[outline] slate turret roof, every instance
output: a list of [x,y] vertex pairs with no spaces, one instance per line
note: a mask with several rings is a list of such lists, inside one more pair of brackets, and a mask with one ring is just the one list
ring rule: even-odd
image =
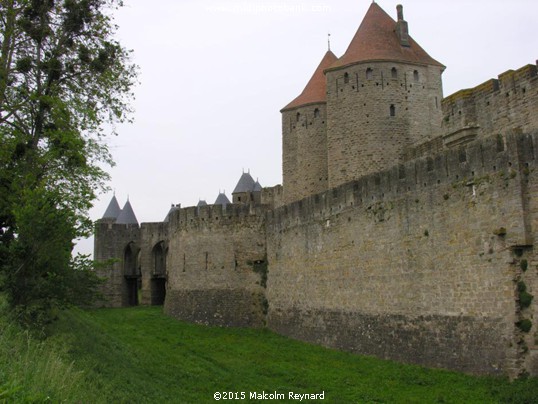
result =
[[397,23],[376,3],[372,3],[369,8],[361,24],[343,56],[342,56],[326,70],[330,70],[361,62],[370,61],[388,61],[405,62],[438,66],[444,69],[443,65],[431,57],[409,36],[409,46],[403,46],[400,41],[396,32],[396,27]]
[[103,219],[117,219],[121,212],[118,202],[115,196],[114,194],[102,218]]
[[300,95],[283,108],[280,112],[287,110],[306,105],[316,103],[321,103],[326,101],[326,81],[324,73],[324,70],[328,68],[337,61],[337,58],[332,51],[328,50],[325,54],[317,68]]
[[179,204],[176,205],[172,204],[170,209],[167,214],[164,220],[165,223],[170,221],[169,220],[171,215],[174,211],[181,209],[181,205]]
[[247,173],[243,173],[238,182],[232,194],[247,192],[249,192],[253,191],[255,184],[256,183],[248,171]]
[[219,193],[219,194],[216,200],[215,201],[214,205],[220,205],[225,206],[231,203],[227,196],[226,197],[225,193]]
[[121,211],[121,212],[117,218],[116,223],[119,224],[137,224],[138,226],[138,221],[135,215],[132,207],[129,201],[130,200],[128,200]]
[[198,205],[197,203],[197,207],[207,206],[207,202],[204,200],[199,200]]

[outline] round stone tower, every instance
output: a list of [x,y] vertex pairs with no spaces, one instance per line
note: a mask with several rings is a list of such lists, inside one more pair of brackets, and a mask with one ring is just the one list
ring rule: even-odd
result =
[[445,67],[432,58],[409,36],[407,24],[403,17],[402,5],[397,7],[399,21],[395,21],[376,3],[372,3],[355,35],[343,56],[325,70],[327,94],[327,148],[328,188],[334,187],[367,174],[385,169],[397,163],[407,146],[432,138],[439,134],[442,116],[441,106],[442,92],[441,75]]
[[327,160],[327,125],[326,84],[324,70],[332,65],[338,59],[329,49],[324,56],[301,94],[281,110],[282,116],[283,150],[283,175],[284,201],[287,203],[327,190],[328,179]]

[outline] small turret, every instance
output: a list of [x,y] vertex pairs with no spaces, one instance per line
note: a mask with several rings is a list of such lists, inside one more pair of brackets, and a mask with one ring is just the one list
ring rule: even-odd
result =
[[221,205],[224,207],[225,207],[229,204],[231,204],[230,200],[228,198],[225,194],[224,192],[219,192],[219,194],[216,200],[215,201],[214,205]]
[[118,217],[117,218],[116,223],[119,224],[136,224],[138,227],[138,221],[135,215],[132,207],[128,199],[127,201]]
[[116,195],[114,195],[111,200],[102,218],[102,219],[106,219],[116,221],[121,212],[118,202],[115,196]]
[[243,172],[232,194],[233,199],[233,203],[245,204],[252,203],[258,203],[261,199],[261,185],[257,181],[255,182],[249,172]]
[[172,204],[170,209],[167,214],[164,220],[165,223],[168,223],[173,212],[177,210],[181,209],[181,204]]

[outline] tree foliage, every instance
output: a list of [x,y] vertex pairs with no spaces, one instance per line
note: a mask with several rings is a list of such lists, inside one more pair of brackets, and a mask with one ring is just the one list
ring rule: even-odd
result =
[[136,79],[136,67],[129,61],[129,53],[114,39],[115,27],[112,17],[114,10],[122,5],[120,0],[0,0],[0,287],[7,295],[9,302],[23,317],[31,320],[38,316],[47,316],[51,309],[88,296],[87,290],[95,284],[85,258],[72,258],[73,239],[89,235],[93,226],[87,214],[97,192],[103,190],[107,176],[102,163],[113,164],[104,140],[116,123],[127,120],[130,112],[131,89]]

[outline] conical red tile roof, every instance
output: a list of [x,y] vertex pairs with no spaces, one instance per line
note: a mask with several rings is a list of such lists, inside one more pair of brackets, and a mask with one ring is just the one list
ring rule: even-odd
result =
[[376,3],[372,3],[369,8],[363,20],[345,53],[331,66],[326,70],[330,70],[364,61],[381,61],[385,60],[433,65],[439,66],[444,69],[443,65],[431,57],[409,36],[409,46],[402,46],[396,32],[396,22]]
[[326,102],[326,81],[324,73],[324,70],[331,66],[337,59],[333,52],[329,50],[325,54],[319,65],[304,89],[300,95],[282,109],[282,111],[313,103]]

